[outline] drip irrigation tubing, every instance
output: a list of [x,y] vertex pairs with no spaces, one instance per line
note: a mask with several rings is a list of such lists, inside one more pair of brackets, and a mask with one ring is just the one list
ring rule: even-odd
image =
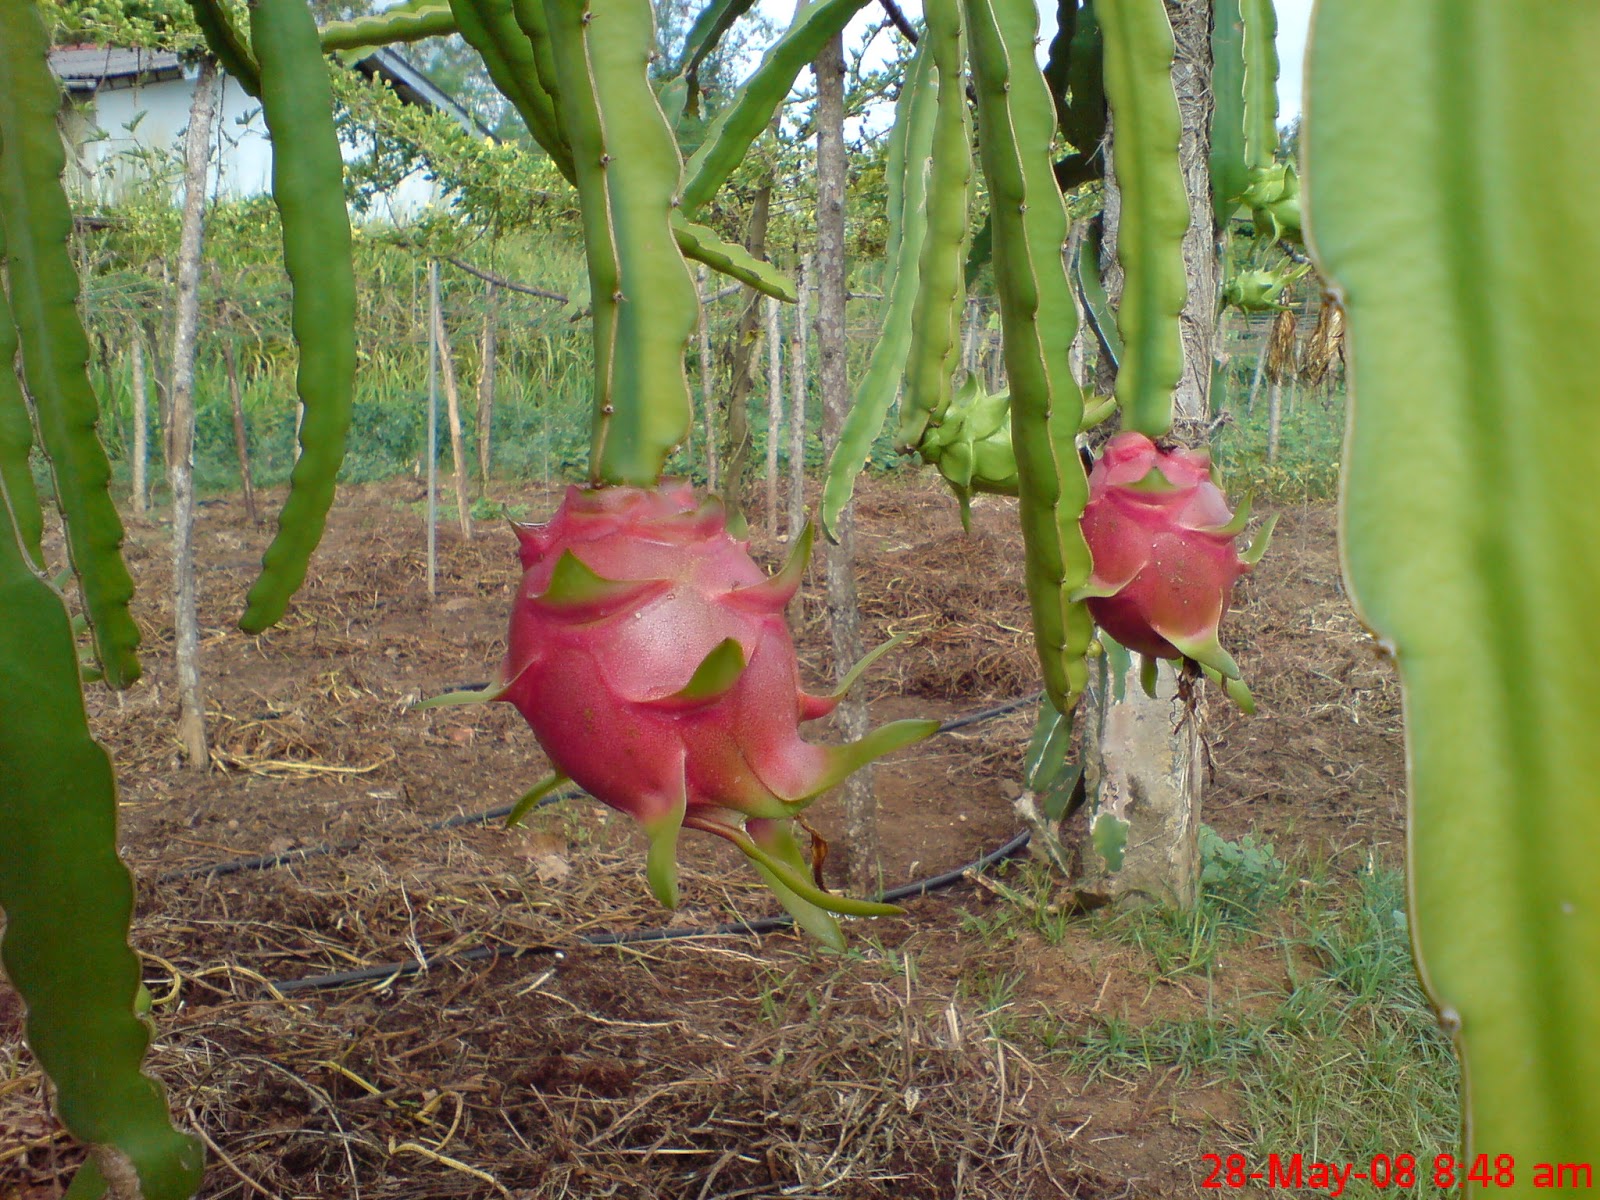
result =
[[[430,960],[419,958],[288,980],[264,981],[270,992],[281,995],[374,982],[386,985],[399,979],[425,973],[434,967],[537,956],[563,959],[565,951],[555,944],[528,946],[482,946]],[[723,936],[755,936],[791,927],[794,920],[785,914],[696,928],[656,927],[575,935],[571,941],[583,946],[602,947]],[[881,892],[875,899],[886,904],[917,898],[954,886],[970,874],[981,873],[1019,853],[1030,841],[1030,832],[1023,829],[999,847],[963,866]],[[345,840],[274,854],[237,859],[213,865],[180,869],[157,876],[160,881],[199,876],[216,876],[288,865],[321,855],[347,851],[362,844],[357,840]],[[937,732],[947,733],[1013,712],[1037,700],[1041,693],[1033,693],[942,723]],[[457,815],[425,826],[428,831],[480,824],[509,815],[516,805],[506,805],[478,813]],[[540,800],[539,808],[585,794],[580,789],[568,789]]]
[[[253,870],[271,869],[305,861],[312,858],[351,851],[363,845],[360,839],[348,839],[268,854],[239,858],[218,863],[178,868],[164,872],[156,877],[159,883],[203,876],[217,877]],[[1042,693],[1036,692],[942,723],[937,732],[944,734],[1013,712],[1037,700]],[[471,814],[459,814],[424,825],[424,832],[431,832],[491,822],[509,815],[517,805],[510,804]],[[585,794],[580,788],[561,789],[540,800],[537,807],[541,808],[576,798]]]
[[[564,951],[554,944],[523,947],[503,947],[483,946],[424,962],[414,959],[322,975],[275,982],[272,986],[281,994],[324,989],[376,981],[386,984],[400,978],[421,974],[435,966],[519,958],[536,955],[564,958]],[[660,927],[577,935],[572,940],[581,945],[599,947],[722,936],[756,936],[790,927],[794,920],[785,914],[700,928],[674,928]],[[980,873],[1019,853],[1029,842],[1030,832],[1022,831],[998,848],[962,867],[885,891],[875,898],[881,902],[894,903],[952,887],[970,873]]]

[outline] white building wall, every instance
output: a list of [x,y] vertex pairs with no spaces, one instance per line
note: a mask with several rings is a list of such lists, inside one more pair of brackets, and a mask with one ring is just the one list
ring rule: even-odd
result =
[[[65,131],[75,165],[73,184],[86,197],[105,205],[115,205],[138,179],[166,169],[176,185],[181,166],[181,139],[187,124],[197,68],[185,77],[128,87],[101,87],[68,117]],[[271,191],[272,152],[260,106],[235,80],[224,76],[222,114],[212,163],[221,163],[220,175],[213,175],[215,192],[222,199],[244,199]],[[417,170],[373,206],[372,219],[404,225],[438,200],[438,188]],[[347,144],[343,148],[346,161],[358,159],[364,150]]]

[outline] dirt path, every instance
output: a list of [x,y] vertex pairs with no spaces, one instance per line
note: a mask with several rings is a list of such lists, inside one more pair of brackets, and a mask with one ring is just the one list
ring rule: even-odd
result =
[[[202,777],[176,763],[165,530],[153,522],[131,530],[147,679],[120,698],[95,689],[90,710],[123,778],[123,848],[140,884],[137,943],[148,959],[160,1035],[155,1065],[185,1111],[229,1156],[214,1155],[205,1194],[281,1196],[978,1197],[1194,1195],[1204,1154],[1242,1137],[1239,1097],[1213,1082],[1153,1074],[1130,1080],[1075,1075],[1038,1030],[1070,1030],[1114,1011],[1136,1021],[1200,1011],[1229,994],[1242,1004],[1283,971],[1271,953],[1242,953],[1198,990],[1152,979],[1141,952],[1064,923],[1054,941],[1002,914],[1015,909],[1022,871],[1005,876],[1008,899],[970,883],[915,904],[906,920],[853,923],[847,956],[823,955],[791,934],[595,947],[574,940],[592,931],[701,927],[774,909],[730,852],[686,839],[685,904],[676,914],[656,909],[642,884],[642,847],[629,822],[583,799],[543,809],[525,830],[439,822],[509,803],[543,774],[543,758],[517,714],[501,707],[409,713],[414,699],[489,677],[517,577],[510,533],[486,521],[469,544],[442,528],[438,600],[427,603],[417,487],[404,482],[347,491],[302,596],[279,631],[249,639],[231,626],[268,530],[249,525],[235,502],[207,502],[199,522],[204,648],[216,768]],[[1213,700],[1207,822],[1228,838],[1251,830],[1353,872],[1364,854],[1399,852],[1403,815],[1398,690],[1340,595],[1330,510],[1286,510],[1271,553],[1240,593],[1227,635],[1262,706],[1248,721]],[[980,502],[973,537],[962,537],[952,501],[926,482],[877,482],[865,486],[863,601],[869,634],[914,636],[869,677],[875,717],[964,714],[1036,690],[1014,515],[1006,501]],[[1010,803],[1033,714],[1023,709],[905,752],[879,772],[888,885],[960,866],[1013,835]],[[19,1044],[16,998],[0,987],[0,1195],[51,1196],[69,1161]],[[274,995],[268,983],[400,961],[428,965],[418,976]],[[207,863],[334,843],[339,849],[272,870],[185,876]],[[805,667],[821,678],[820,605],[807,598],[795,623]],[[532,491],[499,497],[539,515],[552,501]],[[508,953],[493,961],[439,961],[490,948]],[[825,800],[813,811],[825,833],[837,827]]]

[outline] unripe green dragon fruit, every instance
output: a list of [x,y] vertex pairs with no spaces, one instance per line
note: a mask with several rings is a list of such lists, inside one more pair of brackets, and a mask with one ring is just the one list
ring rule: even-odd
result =
[[1229,275],[1223,288],[1223,302],[1247,313],[1284,311],[1288,306],[1281,302],[1282,294],[1288,285],[1305,272],[1290,273],[1263,268],[1250,268]]
[[928,425],[916,449],[925,461],[936,466],[959,500],[964,528],[970,528],[970,503],[973,492],[1018,496],[1019,483],[1012,441],[1009,391],[986,393],[976,377],[970,374],[940,415]]
[[1251,209],[1257,237],[1298,242],[1302,240],[1301,214],[1297,174],[1293,164],[1285,162],[1251,170],[1248,185],[1241,198],[1243,204]]
[[1179,448],[1165,451],[1140,432],[1124,431],[1107,441],[1089,477],[1089,499],[1080,524],[1095,563],[1089,583],[1073,597],[1085,600],[1097,624],[1118,643],[1151,659],[1183,657],[1199,663],[1215,679],[1230,681],[1229,693],[1246,708],[1250,704],[1236,662],[1220,644],[1218,629],[1237,579],[1253,567],[1267,547],[1275,517],[1266,524],[1250,549],[1241,555],[1235,541],[1249,520],[1248,502],[1233,514],[1215,479],[1208,451]]
[[678,902],[676,842],[684,826],[721,836],[743,851],[801,925],[832,946],[844,945],[834,913],[890,916],[901,909],[832,895],[811,880],[811,868],[793,833],[792,819],[820,795],[873,759],[927,737],[938,728],[932,721],[897,721],[845,746],[816,746],[801,738],[799,725],[829,714],[851,682],[886,646],[858,665],[836,695],[820,697],[804,694],[784,610],[800,583],[812,545],[809,527],[779,574],[768,577],[727,530],[723,508],[714,498],[698,503],[688,484],[651,490],[629,487],[571,488],[550,523],[518,527],[524,575],[514,607],[500,685],[482,697],[511,703],[522,713],[559,775],[640,822],[650,842],[646,873],[656,897],[670,908]]

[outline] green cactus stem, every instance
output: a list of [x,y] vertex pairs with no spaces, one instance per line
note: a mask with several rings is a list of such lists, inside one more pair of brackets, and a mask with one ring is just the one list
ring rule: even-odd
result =
[[414,7],[402,5],[379,14],[324,24],[319,31],[319,38],[324,52],[331,53],[413,41],[457,32],[456,18],[447,3],[433,3]]
[[[1045,73],[1055,98],[1060,132],[1074,150],[1055,163],[1056,182],[1063,192],[1104,176],[1106,156],[1100,151],[1107,124],[1103,40],[1094,0],[1085,0],[1080,8],[1076,0],[1064,0],[1058,6],[1058,35],[1052,43]],[[1075,10],[1070,21],[1065,18],[1068,6]],[[1070,35],[1064,43],[1061,36],[1070,29]]]
[[1181,245],[1190,223],[1187,195],[1178,155],[1181,127],[1171,73],[1175,45],[1163,0],[1119,0],[1103,5],[1100,13],[1105,47],[1105,84],[1116,124],[1114,168],[1123,203],[1116,250],[1126,277],[1117,315],[1125,353],[1116,378],[1116,398],[1124,413],[1124,426],[1157,438],[1171,428],[1173,395],[1181,379],[1184,359],[1179,318],[1187,300],[1188,280]]
[[248,42],[236,26],[221,0],[190,0],[190,7],[208,47],[225,72],[234,78],[249,95],[259,98],[261,93],[259,68]]
[[838,516],[852,496],[854,485],[897,394],[910,350],[913,312],[920,289],[921,253],[927,230],[927,189],[940,82],[933,69],[933,57],[925,42],[912,57],[891,137],[891,163],[898,165],[890,178],[890,209],[889,252],[881,326],[866,369],[857,386],[825,479],[820,517],[824,531],[831,538]]
[[1078,523],[1087,498],[1087,483],[1075,443],[1083,408],[1081,393],[1071,374],[1067,354],[1078,320],[1062,254],[1069,220],[1049,162],[1057,115],[1050,93],[1033,55],[1038,19],[1032,0],[964,0],[982,164],[993,216],[993,259],[1000,304],[1018,476],[1027,588],[1046,690],[1058,711],[1068,712],[1087,683],[1086,654],[1093,630],[1086,608],[1069,595],[1088,580],[1092,563]]
[[795,303],[799,297],[794,282],[770,263],[758,258],[742,245],[727,241],[707,227],[690,221],[676,208],[671,214],[672,230],[678,247],[685,257],[701,262],[722,274],[741,282],[764,294],[786,303]]
[[593,317],[596,379],[590,475],[593,482],[647,486],[659,479],[668,455],[687,435],[691,407],[683,353],[696,325],[696,288],[671,230],[682,166],[675,140],[648,81],[648,67],[655,45],[653,13],[648,0],[591,0],[587,3],[551,3],[545,8],[559,88],[561,124],[572,149],[583,218]]
[[160,1200],[182,1200],[198,1188],[203,1167],[199,1143],[172,1128],[162,1087],[140,1071],[150,1041],[150,1028],[134,1014],[140,965],[127,940],[133,901],[132,879],[116,852],[116,792],[111,760],[89,732],[80,688],[73,632],[60,597],[37,573],[7,529],[0,532],[0,792],[6,799],[6,838],[0,858],[0,905],[8,916],[0,956],[27,1009],[26,1039],[53,1084],[56,1111],[71,1134],[96,1150],[73,1194],[99,1196],[109,1175],[134,1185],[123,1192]]
[[1240,0],[1215,0],[1213,9],[1212,54],[1212,90],[1214,101],[1209,164],[1215,222],[1219,229],[1224,229],[1237,209],[1248,182],[1248,169],[1245,158],[1244,109],[1244,26]]
[[531,134],[569,181],[577,182],[571,149],[558,119],[553,91],[546,87],[539,72],[533,44],[518,24],[511,0],[450,0],[451,9],[461,37],[479,54],[496,88],[513,104]]
[[292,330],[300,352],[296,384],[304,415],[300,430],[300,451],[274,539],[264,554],[262,572],[250,591],[240,628],[255,634],[277,622],[304,580],[311,555],[321,538],[344,456],[354,392],[356,295],[350,230],[343,183],[343,161],[333,119],[331,81],[312,17],[301,0],[257,0],[251,11],[252,42],[261,65],[262,110],[273,142],[273,198],[281,219],[285,266],[292,284]]
[[1277,88],[1279,65],[1276,45],[1277,25],[1274,0],[1234,0],[1242,25],[1242,77],[1244,160],[1247,171],[1256,171],[1269,167],[1275,162],[1278,145],[1278,109]]
[[970,119],[965,90],[965,57],[960,0],[925,0],[924,9],[927,24],[924,39],[931,52],[939,83],[929,179],[926,192],[927,226],[919,268],[919,284],[913,309],[897,443],[902,450],[914,449],[930,420],[937,421],[949,404],[960,343],[960,324],[965,306],[965,264],[969,234],[968,195],[973,176]]
[[681,200],[683,211],[692,218],[724,183],[768,125],[802,69],[813,61],[830,38],[842,30],[868,0],[813,0],[800,9],[789,29],[769,48],[761,63],[708,128],[705,140],[686,165]]
[[[1348,321],[1350,403],[1340,522],[1346,575],[1361,617],[1397,663],[1404,694],[1409,790],[1410,929],[1424,984],[1463,1059],[1466,1165],[1478,1153],[1514,1159],[1514,1182],[1497,1196],[1537,1196],[1536,1164],[1592,1160],[1600,1123],[1600,803],[1600,696],[1583,665],[1600,660],[1600,509],[1591,500],[1600,448],[1600,292],[1600,234],[1592,199],[1600,193],[1600,23],[1590,5],[1519,6],[1484,0],[1342,0],[1317,7],[1309,46],[1306,160],[1309,244]],[[1530,181],[1538,181],[1536,212],[1529,213]]]
[[[34,404],[40,440],[50,461],[70,554],[106,681],[115,688],[127,687],[139,678],[139,631],[128,610],[134,585],[120,553],[125,531],[109,495],[110,466],[97,434],[98,404],[88,378],[89,343],[78,314],[78,275],[69,247],[73,217],[62,184],[65,153],[56,119],[63,100],[47,62],[48,36],[35,4],[13,0],[0,6],[0,236],[4,243],[10,308],[21,349],[21,377]],[[13,370],[9,357],[0,369]]]
[[1089,222],[1072,265],[1073,286],[1084,311],[1085,319],[1096,339],[1100,352],[1114,369],[1120,367],[1124,348],[1102,277],[1101,260],[1101,228],[1097,219]]
[[[43,515],[31,469],[30,456],[34,443],[32,418],[14,370],[0,367],[0,537],[13,536],[28,558],[42,570],[44,560],[42,551]],[[0,364],[14,364],[18,348],[17,334],[6,297],[0,291]],[[0,221],[0,264],[5,260],[4,225]]]

